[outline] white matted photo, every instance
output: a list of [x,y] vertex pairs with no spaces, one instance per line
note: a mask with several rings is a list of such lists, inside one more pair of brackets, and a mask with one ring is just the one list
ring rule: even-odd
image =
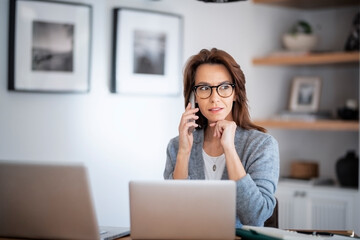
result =
[[295,77],[292,82],[291,93],[290,97],[289,110],[295,112],[316,112],[319,110],[319,106],[321,91],[321,79],[318,77]]
[[111,92],[124,94],[157,95],[178,95],[180,92],[181,79],[182,25],[182,17],[178,15],[165,13],[125,8],[114,9],[113,44],[112,75],[111,88]]
[[50,1],[28,0],[15,0],[10,2],[10,16],[9,27],[10,31],[9,52],[9,90],[22,91],[49,92],[89,92],[91,37],[91,17],[92,9],[90,5],[79,3],[71,3]]

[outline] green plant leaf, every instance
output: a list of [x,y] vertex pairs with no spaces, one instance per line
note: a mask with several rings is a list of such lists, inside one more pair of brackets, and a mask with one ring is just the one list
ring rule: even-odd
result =
[[310,24],[306,21],[302,20],[299,20],[293,25],[289,31],[290,34],[295,35],[299,33],[310,34],[312,34],[312,28]]
[[311,26],[308,22],[301,20],[299,22],[298,20],[298,25],[302,27],[304,33],[309,34],[313,33],[312,32],[312,28]]

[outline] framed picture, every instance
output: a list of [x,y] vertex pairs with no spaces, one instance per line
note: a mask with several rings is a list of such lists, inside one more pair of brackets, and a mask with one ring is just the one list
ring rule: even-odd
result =
[[16,91],[45,92],[88,92],[90,88],[90,79],[91,35],[91,23],[92,7],[86,4],[52,1],[30,0],[14,0],[9,1],[10,7],[9,24],[9,54],[8,89]]
[[290,111],[299,112],[317,112],[319,107],[320,96],[321,90],[321,79],[318,77],[297,77],[293,79],[291,91],[290,102],[289,107]]
[[114,20],[113,29],[113,48],[112,71],[111,92],[124,94],[157,95],[177,95],[180,93],[181,77],[181,58],[182,46],[181,42],[182,30],[182,17],[177,15],[148,11],[124,8],[116,8],[113,13]]

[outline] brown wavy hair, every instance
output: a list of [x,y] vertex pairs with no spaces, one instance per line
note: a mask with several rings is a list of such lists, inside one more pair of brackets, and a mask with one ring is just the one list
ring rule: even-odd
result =
[[[262,132],[266,132],[266,129],[251,122],[248,108],[245,85],[245,77],[240,67],[231,55],[224,51],[214,48],[210,49],[212,50],[203,49],[197,54],[190,57],[187,62],[184,69],[184,92],[185,108],[189,101],[190,95],[195,85],[195,75],[198,67],[202,64],[221,64],[226,67],[232,78],[233,82],[235,85],[235,97],[232,112],[233,118],[236,124],[241,127],[248,130],[253,128]],[[197,114],[200,118],[196,121],[199,125],[199,128],[206,128],[208,121],[199,111]]]

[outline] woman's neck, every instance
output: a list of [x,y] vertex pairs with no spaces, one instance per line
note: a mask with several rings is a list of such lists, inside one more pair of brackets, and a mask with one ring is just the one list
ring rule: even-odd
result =
[[204,133],[204,141],[203,148],[206,153],[211,156],[216,157],[214,156],[219,156],[224,153],[220,140],[220,138],[214,137],[214,128],[208,126],[205,130]]

